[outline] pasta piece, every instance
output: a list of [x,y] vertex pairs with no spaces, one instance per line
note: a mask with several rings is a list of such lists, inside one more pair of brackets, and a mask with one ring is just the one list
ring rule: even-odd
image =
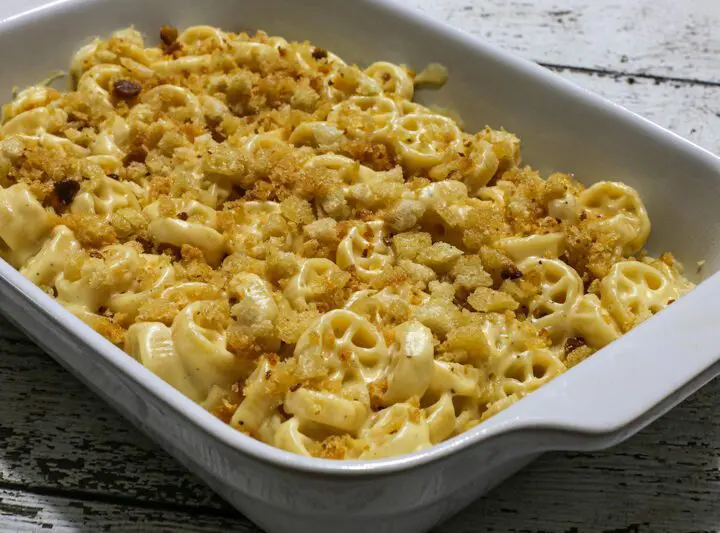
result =
[[178,355],[188,373],[190,381],[201,395],[207,396],[214,385],[229,389],[233,384],[249,375],[249,362],[235,356],[227,350],[226,334],[217,323],[210,323],[204,318],[207,310],[207,302],[199,301],[187,305],[175,318],[171,327],[173,344]]
[[159,377],[174,387],[194,401],[202,401],[206,398],[190,381],[188,374],[174,349],[170,328],[161,323],[137,323],[130,327],[126,335],[124,350],[139,362]]
[[436,444],[449,438],[457,431],[457,421],[455,413],[455,408],[452,399],[452,394],[448,392],[443,394],[434,404],[424,409],[424,413],[428,427],[430,440],[432,444]]
[[369,444],[369,449],[360,456],[361,459],[373,459],[408,454],[427,448],[431,445],[428,425],[418,410],[405,404],[396,404],[372,415],[362,433],[362,437]]
[[278,130],[271,131],[250,136],[246,138],[243,144],[242,149],[243,154],[251,161],[260,159],[264,153],[275,151],[282,153],[287,151],[291,148],[286,141],[283,132]]
[[209,264],[217,266],[225,255],[226,250],[224,237],[217,230],[216,211],[196,201],[175,201],[174,203],[177,214],[182,214],[182,219],[161,215],[159,206],[156,202],[142,210],[150,220],[148,231],[156,243],[169,244],[180,247],[185,244],[191,245],[201,250]]
[[624,332],[628,330],[665,307],[673,296],[670,283],[666,277],[657,269],[647,264],[637,261],[624,261],[615,264],[608,275],[601,280],[601,296],[603,305],[617,321]]
[[109,309],[115,313],[123,313],[128,320],[134,320],[138,313],[140,306],[151,298],[161,295],[160,290],[172,284],[175,280],[175,275],[169,257],[149,254],[142,254],[143,263],[141,274],[135,277],[129,290],[111,295],[108,304]]
[[226,43],[224,33],[215,27],[204,25],[196,25],[187,28],[177,36],[177,42],[182,43],[189,51],[194,52],[194,48],[200,46],[210,43],[215,47],[220,48],[224,48]]
[[63,154],[69,157],[85,157],[89,153],[87,149],[74,143],[66,138],[42,131],[38,131],[37,133],[32,135],[24,134],[15,134],[9,138],[22,142],[25,148],[32,148],[40,147],[53,152],[57,155]]
[[433,361],[433,340],[431,331],[417,321],[403,323],[392,331],[395,341],[389,350],[391,360],[387,372],[387,389],[384,394],[382,400],[385,405],[393,404],[406,401],[414,396],[420,398],[426,391],[430,384],[434,368]]
[[255,274],[241,273],[234,277],[230,284],[230,295],[235,297],[239,300],[231,309],[231,315],[243,323],[256,326],[266,323],[273,324],[278,317],[278,308],[268,284]]
[[58,299],[65,304],[73,304],[84,308],[91,312],[96,313],[102,308],[108,306],[112,294],[124,292],[129,289],[142,266],[142,261],[136,249],[129,245],[110,245],[98,253],[82,257],[79,270],[65,268],[55,281]]
[[582,208],[601,219],[601,225],[619,236],[627,254],[635,253],[643,247],[648,237],[650,230],[650,222],[645,208],[637,192],[632,188],[622,183],[605,181],[594,184],[580,195],[579,202]]
[[50,236],[44,243],[39,252],[28,260],[20,270],[23,275],[37,285],[43,286],[54,286],[57,277],[64,271],[67,260],[81,252],[81,246],[70,229],[61,225],[54,228]]
[[533,235],[525,237],[512,237],[499,240],[497,245],[505,251],[511,259],[516,262],[520,262],[530,257],[551,258],[556,258],[560,256],[563,251],[565,235],[559,232],[540,235]]
[[328,66],[332,73],[343,66],[347,66],[345,62],[338,56],[331,51],[309,45],[298,44],[296,51],[296,59],[303,70],[308,71],[314,71],[319,65]]
[[278,429],[275,434],[274,445],[279,448],[294,453],[308,457],[312,456],[310,450],[315,443],[308,437],[299,431],[299,422],[297,418],[293,417],[283,423]]
[[358,377],[366,383],[373,382],[385,373],[389,360],[388,350],[384,339],[377,329],[368,321],[352,311],[338,309],[326,313],[308,327],[296,344],[295,355],[303,355],[309,358],[320,357],[327,363],[331,372],[349,368]]
[[463,177],[463,181],[467,186],[472,196],[477,196],[480,190],[484,188],[487,184],[495,175],[499,167],[499,161],[491,144],[480,139],[471,141],[469,147],[465,143],[465,147],[469,149],[470,167],[465,173]]
[[88,185],[83,184],[81,190],[75,197],[70,207],[72,213],[87,215],[99,215],[107,220],[115,212],[125,208],[140,210],[140,204],[138,200],[138,195],[143,196],[146,191],[129,182],[122,182],[106,177],[91,181]]
[[[148,291],[147,299],[140,303],[138,308],[128,313],[128,318],[136,316],[141,320],[157,320],[170,325],[178,313],[190,303],[204,301],[215,301],[227,299],[227,294],[216,286],[208,283],[188,281],[180,282],[176,281],[167,287],[159,287],[155,290]],[[131,303],[136,295],[130,293],[126,295]],[[113,302],[109,302],[112,309]],[[124,312],[120,308],[118,312]]]
[[25,184],[18,184],[5,189],[0,189],[0,256],[17,269],[39,250],[53,225],[52,218],[34,197]]
[[670,283],[669,294],[669,303],[685,294],[695,286],[681,275],[682,266],[673,259],[672,256],[668,257],[668,254],[664,254],[661,259],[655,259],[646,257],[641,261],[650,265],[660,271]]
[[504,359],[500,362],[496,371],[497,380],[490,388],[491,404],[513,397],[520,398],[530,393],[557,376],[565,370],[564,365],[550,350],[540,349],[524,352]]
[[268,382],[268,377],[271,376],[274,365],[267,357],[261,358],[252,374],[248,377],[243,392],[244,398],[231,418],[230,425],[246,433],[251,434],[258,432],[263,424],[282,402],[282,394],[271,392]]
[[365,70],[365,74],[378,82],[382,89],[383,93],[393,95],[408,100],[412,99],[414,91],[414,83],[407,70],[395,64],[383,61],[374,63]]
[[602,307],[600,300],[595,294],[589,294],[579,297],[574,305],[570,315],[570,323],[573,331],[581,337],[587,344],[593,348],[598,349],[602,348],[620,336],[620,332],[615,322],[606,309]]
[[444,361],[440,361],[436,359],[434,363],[433,375],[428,389],[422,400],[423,405],[436,404],[445,394],[450,397],[455,415],[454,431],[461,432],[469,428],[480,420],[483,404],[481,400],[481,391],[486,385],[487,378],[484,372],[470,365]]
[[6,104],[2,106],[2,123],[6,122],[21,113],[36,108],[41,108],[47,106],[60,97],[58,91],[45,86],[32,86],[18,92],[11,103]]
[[335,154],[324,154],[311,157],[304,166],[310,169],[323,169],[335,173],[343,185],[350,186],[356,184],[360,179],[360,171],[361,165],[356,161],[347,157]]
[[517,349],[524,349],[526,340],[518,331],[516,325],[516,321],[508,317],[504,314],[488,313],[481,325],[482,330],[486,340],[490,351],[490,359],[496,360]]
[[304,260],[297,274],[292,277],[287,284],[284,291],[284,295],[293,308],[299,310],[304,310],[308,308],[310,304],[319,300],[327,294],[328,288],[332,286],[331,280],[337,279],[341,272],[340,268],[330,260],[318,258]]
[[104,64],[92,67],[81,75],[78,82],[78,90],[88,102],[94,107],[99,107],[105,111],[109,111],[113,109],[111,97],[112,84],[114,80],[122,78],[126,76],[127,72],[124,68],[118,65],[110,65]]
[[361,401],[344,398],[336,394],[302,388],[292,391],[288,391],[283,404],[286,411],[294,416],[300,421],[309,421],[334,430],[355,434],[360,430],[368,415],[368,407]]
[[579,218],[579,203],[576,197],[570,193],[566,193],[564,197],[551,200],[548,203],[548,214],[555,219],[568,222],[573,224],[577,222]]
[[44,133],[53,133],[59,130],[63,124],[67,122],[67,113],[60,109],[47,107],[38,107],[18,114],[11,119],[5,122],[0,129],[0,132],[4,138],[13,135],[22,134],[38,136]]
[[95,139],[91,144],[89,148],[93,157],[90,161],[102,161],[101,156],[105,156],[105,159],[114,158],[114,168],[118,169],[122,167],[122,161],[127,154],[120,148],[119,144],[127,145],[129,137],[129,128],[125,120],[121,117],[115,117],[112,119],[108,119]]
[[410,114],[397,118],[393,123],[394,146],[398,155],[406,166],[412,171],[430,168],[440,163],[445,155],[450,150],[458,150],[461,142],[459,129],[451,119],[439,115],[427,114]]
[[102,42],[101,40],[96,38],[93,41],[82,47],[73,55],[70,66],[70,71],[74,80],[77,80],[82,74],[86,70],[93,64],[94,58],[99,46]]
[[445,393],[450,393],[454,396],[460,396],[471,397],[478,394],[482,377],[479,370],[469,365],[464,365],[457,363],[435,360],[432,374],[432,378],[428,389],[428,393],[433,396],[438,397]]
[[336,262],[339,267],[346,270],[352,266],[359,278],[368,281],[380,275],[395,260],[392,250],[385,242],[384,222],[380,221],[371,221],[353,227],[339,244],[336,256]]
[[339,151],[339,144],[343,136],[343,132],[333,125],[327,122],[318,121],[314,122],[305,122],[294,129],[288,140],[289,143],[295,146],[309,146],[317,149],[322,152],[335,151]]
[[209,53],[202,55],[185,56],[170,60],[158,61],[152,65],[152,70],[162,76],[175,76],[190,73],[196,74],[208,71],[212,67],[213,57]]
[[392,122],[398,115],[396,104],[392,99],[381,96],[352,96],[334,106],[327,119],[331,123],[342,129],[351,137],[361,137],[368,134],[378,139],[389,132]]
[[557,259],[546,259],[531,257],[517,264],[520,270],[524,275],[534,275],[538,277],[540,293],[531,299],[529,309],[532,322],[537,328],[546,330],[553,341],[558,342],[564,341],[569,329],[568,317],[575,302],[583,293],[583,285],[580,278],[573,268],[562,261]]

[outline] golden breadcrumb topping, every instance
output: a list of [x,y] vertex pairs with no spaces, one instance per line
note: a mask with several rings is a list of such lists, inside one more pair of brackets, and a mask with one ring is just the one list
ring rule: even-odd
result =
[[349,64],[326,49],[269,35],[225,32],[207,25],[180,29],[164,25],[154,46],[131,27],[79,49],[71,64],[72,90],[63,93],[43,85],[26,88],[1,109],[0,144],[0,255],[91,327],[189,397],[244,434],[297,454],[332,459],[374,459],[421,450],[472,428],[579,363],[692,288],[671,253],[654,260],[643,251],[651,225],[638,192],[618,181],[601,181],[587,188],[568,173],[543,176],[522,161],[519,138],[495,124],[477,132],[465,131],[456,112],[426,107],[413,101],[416,84],[444,84],[449,72],[434,64],[417,75],[410,67],[381,61],[361,66]]

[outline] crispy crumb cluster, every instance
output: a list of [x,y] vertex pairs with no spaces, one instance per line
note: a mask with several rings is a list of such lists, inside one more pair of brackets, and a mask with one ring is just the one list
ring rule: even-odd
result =
[[521,163],[519,138],[504,130],[463,131],[452,116],[412,102],[416,84],[443,83],[448,74],[436,64],[419,75],[406,66],[381,61],[361,68],[309,43],[194,26],[181,31],[163,26],[159,45],[151,48],[132,27],[86,45],[74,56],[71,71],[75,90],[63,93],[42,85],[25,89],[3,108],[0,142],[0,255],[65,307],[173,386],[238,430],[270,444],[308,457],[373,459],[418,451],[465,431],[517,401],[670,304],[692,287],[670,253],[653,260],[643,250],[651,225],[637,191],[619,182],[605,181],[586,188],[565,173],[544,177]]

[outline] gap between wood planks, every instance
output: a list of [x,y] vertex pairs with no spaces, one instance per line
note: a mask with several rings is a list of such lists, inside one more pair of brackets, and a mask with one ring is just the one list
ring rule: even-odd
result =
[[535,62],[538,64],[550,70],[560,72],[567,71],[592,75],[604,76],[616,78],[626,78],[629,82],[635,78],[655,81],[656,84],[667,83],[712,87],[716,87],[720,88],[720,81],[711,81],[698,79],[641,73],[636,73],[625,71],[576,66],[542,62]]
[[626,70],[685,78],[719,81],[717,60],[720,44],[716,28],[720,22],[720,4],[715,0],[651,0],[630,2],[623,0],[404,0],[410,5],[454,27],[532,60],[556,64],[580,65],[586,67],[621,71]]
[[86,502],[93,502],[132,507],[151,510],[177,512],[181,513],[233,519],[245,519],[242,514],[227,504],[223,507],[216,507],[197,505],[192,505],[185,503],[161,502],[154,500],[145,500],[99,492],[85,491],[77,489],[54,488],[45,486],[29,486],[19,483],[0,481],[0,490],[12,491],[19,493],[50,497],[56,497]]

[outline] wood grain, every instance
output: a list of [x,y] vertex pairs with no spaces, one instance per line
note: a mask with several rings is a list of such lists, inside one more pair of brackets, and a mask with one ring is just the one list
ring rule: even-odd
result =
[[[190,532],[230,531],[253,532],[259,531],[40,351],[5,321],[0,319],[0,531],[167,531]],[[627,3],[621,0],[482,0],[410,0],[413,4],[459,27],[555,68],[561,75],[644,116],[715,152],[720,152],[720,58],[720,3],[716,0],[646,0]],[[437,529],[437,533],[482,532],[657,532],[720,531],[720,416],[720,382],[716,382],[622,445],[606,452],[590,454],[549,454]],[[6,0],[25,8],[47,0]]]
[[[260,533],[259,529],[243,519],[233,520],[191,510],[173,510],[161,507],[142,507],[130,505],[123,502],[111,503],[100,501],[86,501],[75,498],[51,495],[43,495],[4,489],[0,489],[0,530],[17,532],[48,531],[55,533],[116,531],[129,532],[207,533],[221,531],[234,531],[240,533]],[[7,527],[10,522],[13,527]]]
[[720,524],[720,509],[716,506],[720,495],[720,475],[717,458],[720,451],[720,382],[716,381],[639,434],[614,449],[599,453],[550,454],[541,458],[479,502],[440,528],[443,533],[458,533],[462,531],[482,531],[476,522],[480,516],[487,531],[549,531],[554,532],[577,531],[583,532],[620,531],[684,533],[691,531],[717,531]]
[[0,478],[6,484],[31,487],[35,492],[50,489],[80,490],[86,497],[96,494],[109,494],[146,501],[164,502],[173,505],[224,507],[207,489],[198,485],[182,466],[163,453],[116,413],[26,339],[3,319],[0,323],[0,343],[2,355],[0,365]]
[[720,82],[720,70],[717,58],[720,53],[720,3],[716,0],[650,0],[638,1],[613,0],[434,0],[412,0],[406,2],[452,25],[541,63],[658,76]]
[[[565,78],[646,118],[715,153],[720,153],[720,87],[709,86],[683,82],[655,80],[630,76],[607,74],[588,74],[567,69],[553,69]],[[720,53],[717,66],[720,71]]]

